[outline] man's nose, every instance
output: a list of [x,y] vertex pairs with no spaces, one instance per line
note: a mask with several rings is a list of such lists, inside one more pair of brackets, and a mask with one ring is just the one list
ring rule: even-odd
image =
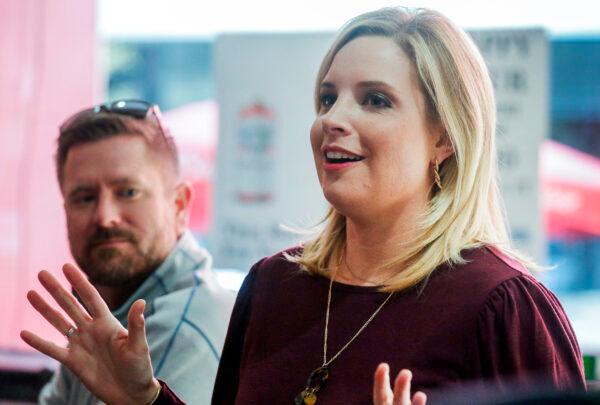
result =
[[96,225],[106,228],[110,228],[120,224],[121,220],[121,211],[118,202],[114,200],[111,196],[105,196],[101,195],[98,199],[98,201],[95,212],[95,221]]

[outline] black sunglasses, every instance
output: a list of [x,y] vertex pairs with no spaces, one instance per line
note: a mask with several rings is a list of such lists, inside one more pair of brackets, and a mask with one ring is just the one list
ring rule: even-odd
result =
[[154,105],[148,102],[141,100],[117,100],[119,101],[109,102],[92,107],[95,113],[103,112],[119,114],[141,119],[145,118]]
[[159,107],[156,105],[143,100],[125,99],[101,104],[81,111],[68,118],[60,127],[61,133],[78,121],[89,118],[91,116],[102,113],[118,114],[138,119],[144,119],[151,113],[155,117],[162,135],[167,139],[167,136]]

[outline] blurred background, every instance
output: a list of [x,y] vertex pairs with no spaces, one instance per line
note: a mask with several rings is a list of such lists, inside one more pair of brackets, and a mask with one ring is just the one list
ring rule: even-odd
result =
[[559,2],[515,0],[496,2],[455,0],[390,2],[341,0],[290,2],[261,0],[206,2],[187,0],[0,0],[0,297],[0,398],[16,401],[31,398],[54,364],[26,348],[17,335],[24,327],[63,342],[26,303],[26,290],[39,287],[35,273],[43,268],[56,272],[70,258],[59,190],[55,181],[53,159],[58,126],[68,115],[99,102],[123,98],[143,99],[159,104],[179,145],[185,177],[194,183],[195,196],[190,227],[200,242],[212,250],[222,283],[235,291],[252,262],[302,239],[280,225],[304,228],[316,224],[326,208],[314,172],[307,132],[312,120],[312,88],[318,65],[337,29],[352,16],[380,7],[398,5],[430,7],[439,10],[471,33],[490,67],[498,99],[499,145],[502,182],[514,244],[552,270],[537,275],[560,299],[571,320],[585,355],[588,379],[599,379],[600,333],[600,20],[600,2],[577,0]]

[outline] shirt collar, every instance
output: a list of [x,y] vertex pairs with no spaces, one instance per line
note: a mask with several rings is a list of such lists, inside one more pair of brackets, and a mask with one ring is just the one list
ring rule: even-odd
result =
[[206,249],[199,246],[191,231],[185,231],[163,263],[150,275],[145,280],[125,303],[111,313],[123,324],[126,325],[129,308],[136,300],[141,298],[147,301],[146,313],[150,310],[148,302],[158,297],[180,289],[197,285],[206,281],[210,281],[213,277],[210,270],[212,263],[212,258]]

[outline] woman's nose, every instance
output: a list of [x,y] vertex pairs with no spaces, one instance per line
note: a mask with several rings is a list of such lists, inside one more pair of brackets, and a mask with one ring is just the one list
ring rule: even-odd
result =
[[326,134],[343,136],[351,133],[351,126],[350,122],[351,110],[347,104],[338,99],[325,114],[321,116],[323,130]]

